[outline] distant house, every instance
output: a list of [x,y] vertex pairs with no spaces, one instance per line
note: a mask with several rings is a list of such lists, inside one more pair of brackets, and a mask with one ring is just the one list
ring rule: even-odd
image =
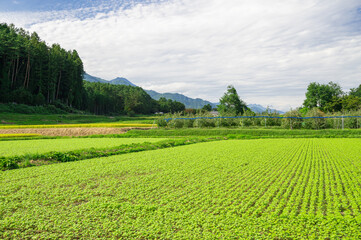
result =
[[215,117],[219,116],[219,112],[217,111],[212,111],[209,113]]
[[161,112],[157,112],[154,114],[159,115],[163,115],[165,113]]

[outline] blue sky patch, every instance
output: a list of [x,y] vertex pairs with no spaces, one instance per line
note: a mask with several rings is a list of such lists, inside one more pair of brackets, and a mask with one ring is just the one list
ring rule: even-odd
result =
[[99,6],[103,7],[105,11],[108,10],[116,9],[120,7],[126,8],[134,4],[141,3],[156,2],[158,1],[134,0],[119,1],[109,0],[75,0],[77,1],[71,0],[12,0],[8,0],[4,1],[0,1],[0,12],[27,11],[52,11],[69,10],[83,8],[99,7]]

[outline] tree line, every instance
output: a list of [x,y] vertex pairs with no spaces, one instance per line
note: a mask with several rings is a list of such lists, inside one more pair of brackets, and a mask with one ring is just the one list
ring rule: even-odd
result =
[[302,111],[306,112],[313,108],[317,108],[324,112],[336,112],[353,111],[361,109],[361,84],[356,88],[352,88],[349,93],[344,92],[339,84],[332,82],[327,83],[329,84],[322,84],[315,82],[309,84],[307,90],[306,94],[306,98],[304,102]]
[[[220,100],[220,104],[214,109],[207,105],[197,111],[191,111],[188,109],[181,113],[167,115],[162,118],[158,119],[158,125],[165,127],[178,128],[187,127],[187,128],[198,127],[279,127],[289,129],[297,129],[304,128],[308,129],[339,128],[361,128],[361,119],[352,116],[361,116],[361,84],[357,87],[351,89],[348,93],[344,92],[339,84],[331,82],[324,84],[314,82],[309,84],[306,93],[306,98],[302,106],[298,108],[290,110],[284,114],[279,113],[268,109],[262,113],[257,114],[247,107],[246,103],[240,98],[236,90],[233,86],[228,86],[227,90]],[[212,110],[218,110],[219,116],[230,117],[238,116],[241,118],[214,118],[214,114],[209,113]],[[303,117],[316,117],[318,118],[300,119]],[[351,116],[347,118],[342,119],[342,116]],[[292,117],[290,118],[277,118],[279,117]],[[185,116],[188,120],[182,120]],[[167,122],[165,119],[172,119]],[[331,118],[321,118],[326,116]]]
[[83,76],[84,72],[83,63],[76,50],[69,51],[64,49],[58,44],[54,44],[49,46],[35,33],[30,33],[21,28],[17,28],[13,25],[0,24],[0,103],[14,103],[38,106],[47,105],[52,105],[66,110],[72,108],[85,111],[96,114],[148,114],[160,111],[165,112],[177,112],[182,111],[186,108],[182,103],[162,98],[158,101],[152,99],[142,88],[122,85],[112,85],[104,83],[91,83],[83,81]]
[[125,85],[114,85],[106,83],[94,83],[84,81],[84,86],[86,94],[87,111],[97,114],[125,114],[129,115],[140,114],[150,114],[158,112],[172,113],[184,111],[185,109],[185,105],[179,102],[170,100],[170,99],[161,98],[157,101],[151,98],[142,88]]
[[14,25],[0,24],[0,102],[6,103],[12,102],[36,105],[50,104],[58,101],[69,106],[80,108],[84,107],[83,96],[84,92],[82,74],[83,76],[83,64],[76,50],[68,51],[62,48],[58,44],[54,44],[50,47],[45,44],[35,32],[30,34],[23,29],[14,27]]
[[[351,89],[348,93],[343,91],[341,87],[338,83],[330,82],[327,84],[322,84],[315,82],[313,82],[308,85],[307,90],[305,95],[306,97],[302,106],[296,109],[300,112],[300,116],[305,116],[310,111],[316,108],[318,110],[325,113],[332,113],[343,112],[356,111],[361,109],[361,84],[357,87]],[[220,100],[220,104],[217,109],[221,115],[230,114],[234,116],[242,115],[246,112],[251,113],[245,102],[241,100],[236,90],[233,86],[228,86],[227,91]],[[209,110],[209,106],[203,108]]]

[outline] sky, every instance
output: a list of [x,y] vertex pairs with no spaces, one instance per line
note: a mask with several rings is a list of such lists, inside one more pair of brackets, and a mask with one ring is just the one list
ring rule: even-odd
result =
[[249,104],[259,104],[285,111],[302,105],[309,82],[327,83],[331,81],[339,83],[345,92],[361,84],[361,0],[355,0],[205,0],[76,0],[0,0],[0,22],[12,23],[31,32],[35,31],[49,44],[58,43],[65,49],[76,49],[84,62],[85,71],[89,74],[109,80],[118,77],[124,77],[139,86],[160,92],[177,92],[193,98],[200,98],[217,103],[226,90],[228,85],[233,85],[242,99]]

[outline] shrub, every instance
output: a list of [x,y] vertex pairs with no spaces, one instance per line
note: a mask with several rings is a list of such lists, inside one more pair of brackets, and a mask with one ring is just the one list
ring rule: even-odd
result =
[[182,119],[172,119],[174,120],[170,120],[168,123],[168,126],[172,128],[182,128],[184,125],[184,120]]
[[19,159],[16,157],[10,157],[12,158],[8,157],[9,158],[4,157],[0,157],[0,170],[11,169],[15,169],[19,168],[18,164],[17,163]]
[[164,117],[159,117],[161,118],[157,118],[156,123],[159,127],[166,127],[167,125],[167,123]]
[[184,127],[188,128],[192,128],[194,125],[194,121],[196,120],[192,119],[186,119],[188,120],[184,120]]
[[281,126],[281,122],[282,122],[280,118],[276,118],[280,116],[281,115],[277,112],[271,111],[271,110],[267,108],[267,110],[261,114],[264,116],[275,117],[273,118],[260,118],[257,120],[261,121],[256,125],[260,124],[260,126]]
[[243,127],[247,127],[252,126],[254,122],[253,121],[251,118],[241,118],[240,121],[240,125]]
[[[305,128],[312,129],[322,129],[326,128],[326,120],[323,118],[314,118],[310,119],[305,119]],[[307,112],[306,117],[324,117],[325,115],[326,114],[317,108],[313,108]]]
[[59,161],[62,162],[68,162],[75,161],[79,158],[69,153],[53,152],[55,153],[51,153],[52,155],[53,160]]
[[203,128],[208,127],[208,125],[206,119],[196,119],[195,121],[194,119],[193,126],[194,127],[199,128]]
[[[230,127],[239,126],[240,124],[240,119],[238,118],[220,118],[220,123],[219,125],[223,127]],[[222,117],[233,117],[236,115],[228,114],[223,114]]]
[[[281,126],[284,128],[289,129],[299,129],[303,126],[302,125],[303,120],[301,119],[290,119],[284,118],[283,120],[282,118],[282,122]],[[298,111],[296,110],[292,110],[287,112],[284,114],[284,117],[301,117],[301,113]]]

